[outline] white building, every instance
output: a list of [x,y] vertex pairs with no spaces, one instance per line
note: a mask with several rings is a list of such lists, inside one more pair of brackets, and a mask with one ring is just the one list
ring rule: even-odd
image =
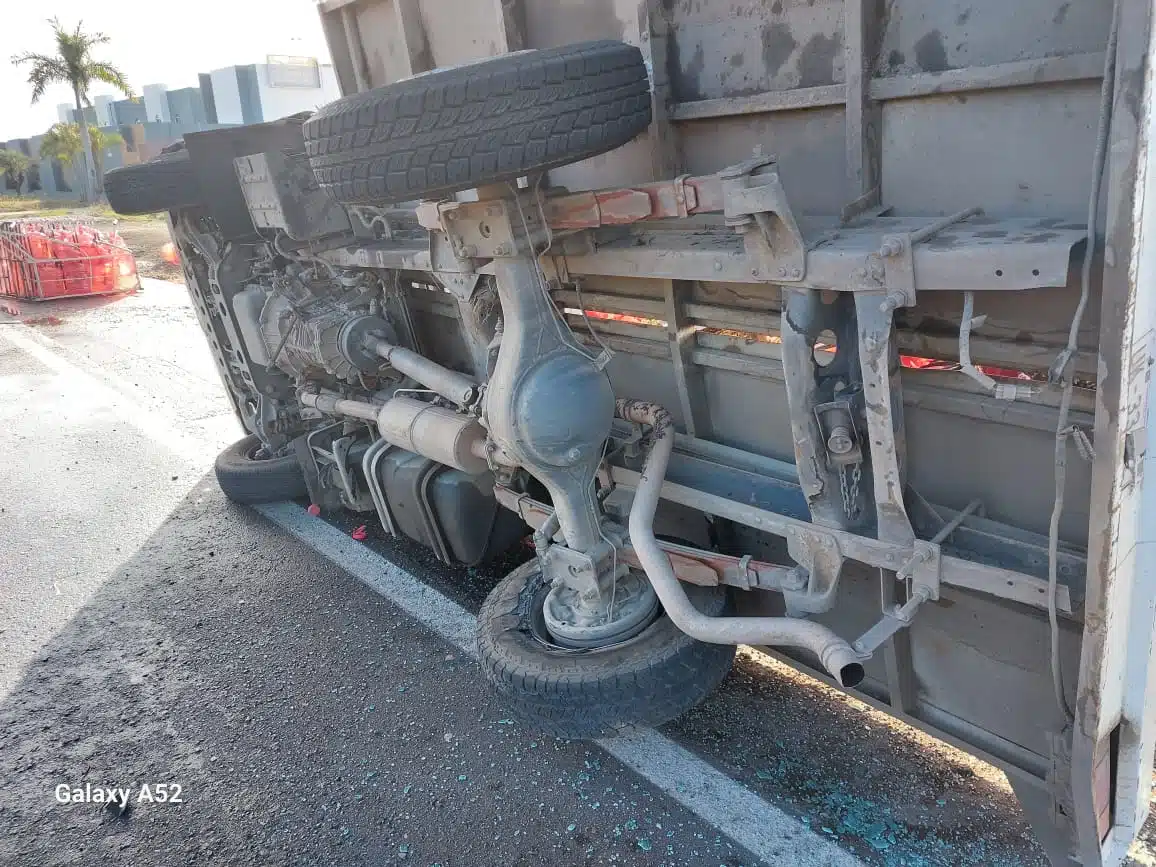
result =
[[111,104],[116,101],[117,97],[110,95],[96,95],[92,100],[96,116],[96,125],[100,127],[115,126],[116,122]]
[[225,124],[270,121],[304,111],[311,111],[342,96],[332,64],[320,64],[316,59],[270,56],[266,63],[227,67],[213,71],[210,76],[217,122]]
[[148,84],[143,87],[142,91],[145,108],[146,120],[150,122],[167,122],[171,120],[169,107],[166,95],[168,88],[163,84]]

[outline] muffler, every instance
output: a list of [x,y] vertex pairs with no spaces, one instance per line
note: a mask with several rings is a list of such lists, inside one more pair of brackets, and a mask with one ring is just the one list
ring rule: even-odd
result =
[[382,404],[346,399],[332,392],[301,391],[299,398],[301,403],[329,414],[349,416],[376,423],[383,439],[396,446],[475,476],[488,470],[486,432],[476,418],[456,412],[451,409],[408,397],[395,397]]

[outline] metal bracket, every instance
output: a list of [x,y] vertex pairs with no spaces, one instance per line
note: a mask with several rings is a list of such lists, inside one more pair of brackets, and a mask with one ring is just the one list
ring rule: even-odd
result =
[[480,280],[481,275],[477,273],[468,274],[438,271],[431,273],[446,290],[460,300],[468,302],[472,297]]
[[428,230],[444,232],[458,259],[515,257],[526,255],[523,219],[532,239],[541,234],[541,221],[537,207],[533,205],[525,206],[518,213],[517,202],[511,199],[489,199],[484,201],[423,203],[415,210],[419,224]]
[[387,498],[381,485],[380,468],[382,461],[395,447],[383,438],[373,442],[363,457],[363,472],[379,517],[384,529],[392,536],[397,536],[398,532],[389,509]]
[[889,291],[882,305],[892,312],[900,307],[910,307],[916,305],[916,282],[913,252],[913,236],[909,234],[890,234],[884,236],[877,255],[883,264],[884,274],[883,283]]
[[335,464],[340,482],[342,486],[347,507],[354,508],[354,503],[358,500],[353,479],[348,464],[348,453],[355,440],[354,436],[343,436],[333,440],[331,444],[331,454]]
[[836,536],[815,527],[803,529],[792,528],[787,538],[788,553],[807,574],[807,581],[801,589],[782,589],[788,614],[793,615],[824,612],[833,607],[837,588],[844,561]]
[[779,178],[774,156],[749,160],[719,172],[723,190],[725,224],[743,233],[748,254],[760,260],[760,271],[781,282],[799,282],[806,276],[806,246]]
[[925,602],[939,600],[940,572],[941,557],[939,544],[918,540],[914,544],[912,555],[896,574],[896,579],[901,580],[911,579],[911,590],[906,602],[902,606],[893,604],[894,588],[892,580],[887,573],[881,570],[883,605],[882,617],[858,639],[853,643],[853,649],[866,659],[900,630],[909,626],[918,610]]
[[897,580],[911,579],[913,596],[923,596],[924,600],[938,601],[940,593],[941,552],[939,544],[916,539],[913,546],[913,553],[906,563],[897,570],[896,575]]
[[893,313],[897,308],[914,306],[916,302],[916,281],[914,257],[914,246],[928,240],[953,225],[983,213],[982,208],[974,207],[950,215],[910,233],[895,233],[884,235],[879,250],[868,255],[864,268],[857,272],[862,284],[854,287],[869,291],[885,288],[889,291],[881,306],[883,313]]
[[601,594],[602,583],[600,579],[601,570],[599,564],[603,557],[595,555],[600,554],[602,548],[610,549],[602,542],[593,555],[577,551],[562,545],[552,544],[540,558],[543,574],[552,584],[562,583],[572,588],[585,598],[598,598]]

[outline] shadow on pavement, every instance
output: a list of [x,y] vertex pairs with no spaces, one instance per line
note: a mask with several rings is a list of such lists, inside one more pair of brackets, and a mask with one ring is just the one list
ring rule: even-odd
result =
[[[176,864],[428,865],[751,864],[750,857],[594,747],[542,738],[517,726],[486,690],[476,666],[370,591],[251,512],[225,503],[211,479],[203,479],[144,545],[129,557],[66,626],[34,658],[0,707],[0,863],[17,865]],[[129,788],[132,793],[126,813],[97,804],[57,804],[53,789],[86,785]],[[138,802],[144,783],[180,783],[183,804]]]

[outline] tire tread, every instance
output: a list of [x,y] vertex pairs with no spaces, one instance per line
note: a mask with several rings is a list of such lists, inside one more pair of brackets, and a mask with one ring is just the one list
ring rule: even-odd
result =
[[[734,646],[699,643],[681,633],[664,615],[642,635],[620,649],[610,649],[604,654],[559,655],[541,651],[525,631],[525,592],[539,576],[539,565],[533,560],[508,575],[488,597],[479,615],[479,659],[488,682],[517,715],[535,728],[558,737],[592,738],[610,735],[638,725],[659,725],[675,718],[700,702],[721,683],[733,664]],[[709,588],[690,588],[700,608],[716,613],[722,610],[726,596]]]
[[199,187],[186,151],[178,151],[170,154],[163,154],[147,162],[112,169],[104,175],[104,192],[113,211],[123,215],[137,215],[176,210],[201,204]]
[[214,468],[218,483],[224,494],[232,501],[243,504],[254,504],[281,501],[305,496],[307,492],[304,476],[294,454],[265,460],[254,460],[247,456],[260,443],[256,435],[249,435],[224,449],[217,457]]
[[364,204],[433,197],[469,187],[508,180],[603,153],[625,144],[649,126],[651,118],[649,79],[638,48],[610,40],[498,57],[480,64],[444,70],[338,100],[317,112],[304,125],[305,149],[319,184],[345,204]]

